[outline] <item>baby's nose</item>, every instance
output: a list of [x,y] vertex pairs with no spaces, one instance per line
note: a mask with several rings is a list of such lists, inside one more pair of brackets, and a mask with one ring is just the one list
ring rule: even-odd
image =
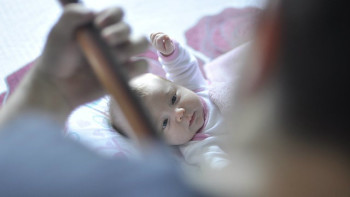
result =
[[175,115],[176,121],[181,122],[184,116],[185,110],[184,108],[176,108],[175,111]]

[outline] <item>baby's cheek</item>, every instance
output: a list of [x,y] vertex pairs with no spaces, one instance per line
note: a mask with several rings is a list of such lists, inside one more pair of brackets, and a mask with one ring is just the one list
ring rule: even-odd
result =
[[164,137],[168,144],[173,145],[181,145],[186,143],[191,140],[193,136],[188,132],[183,132],[184,130],[182,129],[178,129],[180,130],[173,130],[164,134]]
[[179,140],[177,135],[171,131],[166,131],[168,132],[163,133],[163,136],[168,144],[173,145],[177,145],[179,144]]

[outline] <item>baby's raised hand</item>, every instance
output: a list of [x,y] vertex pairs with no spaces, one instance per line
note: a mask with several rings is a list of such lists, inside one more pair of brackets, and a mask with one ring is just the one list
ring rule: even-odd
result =
[[161,33],[163,32],[159,32],[157,33],[152,33],[150,36],[151,42],[154,47],[162,54],[166,56],[168,56],[172,54],[174,52],[175,48],[174,44],[167,34]]

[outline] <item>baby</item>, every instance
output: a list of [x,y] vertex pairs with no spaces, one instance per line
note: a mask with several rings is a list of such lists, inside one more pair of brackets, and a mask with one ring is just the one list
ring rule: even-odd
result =
[[[226,155],[220,148],[217,137],[220,133],[219,128],[222,122],[222,117],[218,108],[210,99],[208,94],[207,83],[199,69],[197,60],[177,42],[169,38],[169,36],[163,33],[153,33],[150,37],[152,45],[158,50],[159,59],[166,73],[167,79],[148,73],[135,78],[130,81],[130,86],[143,101],[152,117],[158,129],[170,145],[179,145],[179,148],[187,164],[198,166],[204,163],[216,168],[225,166],[228,162]],[[123,132],[128,136],[133,136],[132,130],[125,119],[120,113],[117,103],[112,101],[110,107],[110,112],[112,125],[119,131]]]

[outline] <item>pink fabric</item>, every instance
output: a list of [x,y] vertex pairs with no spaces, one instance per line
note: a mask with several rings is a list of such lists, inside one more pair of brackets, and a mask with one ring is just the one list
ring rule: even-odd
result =
[[211,99],[218,107],[223,114],[227,113],[229,109],[233,109],[232,102],[235,97],[234,95],[236,86],[236,81],[239,77],[238,72],[241,67],[245,64],[247,58],[248,58],[250,43],[245,43],[233,49],[227,53],[216,58],[211,62],[205,65],[205,70],[211,82],[209,86],[209,94]]
[[18,85],[23,77],[24,77],[28,70],[33,66],[34,62],[31,62],[17,71],[11,75],[9,75],[6,79],[8,86],[9,90],[9,95],[10,95],[14,92],[10,90],[15,90]]
[[228,8],[224,10],[220,13],[216,15],[203,17],[195,26],[191,28],[186,32],[187,44],[196,50],[201,52],[210,58],[215,58],[227,52],[252,38],[254,26],[256,24],[258,16],[261,12],[261,10],[257,8],[251,7],[241,9],[237,8]]
[[9,90],[6,92],[1,93],[0,100],[0,107],[5,103],[7,98],[12,94],[18,85],[29,69],[33,66],[34,62],[34,60],[23,67],[16,71],[12,74],[7,77],[6,78],[5,80],[8,86],[7,89]]
[[203,17],[197,24],[186,32],[187,44],[208,57],[213,59],[211,62],[201,67],[210,83],[209,88],[210,99],[217,105],[222,113],[226,113],[226,109],[232,109],[232,100],[234,97],[235,82],[238,77],[238,70],[244,63],[246,58],[245,55],[248,49],[249,44],[246,44],[252,40],[255,26],[262,9],[251,7],[247,7],[242,9],[236,8],[227,8],[217,15]]
[[192,139],[191,141],[200,141],[205,139],[209,137],[211,137],[207,134],[202,133],[199,133],[195,134],[195,135]]

